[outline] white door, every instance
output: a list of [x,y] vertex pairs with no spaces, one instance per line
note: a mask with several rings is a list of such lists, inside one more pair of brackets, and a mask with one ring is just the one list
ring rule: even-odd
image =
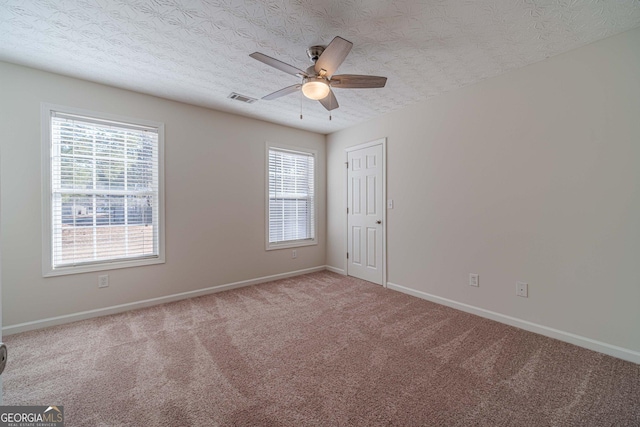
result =
[[347,241],[348,245],[347,274],[378,284],[383,285],[383,205],[383,144],[376,145],[348,152],[348,181],[347,195],[348,199],[347,220],[348,228]]

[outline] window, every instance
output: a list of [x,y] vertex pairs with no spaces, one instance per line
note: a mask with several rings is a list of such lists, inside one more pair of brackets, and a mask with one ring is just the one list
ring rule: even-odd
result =
[[164,262],[163,233],[163,124],[138,120],[121,118],[59,106],[43,105],[43,173],[44,181],[43,202],[44,216],[43,275],[49,276],[159,263]]
[[315,160],[316,156],[315,151],[273,146],[267,143],[267,225],[267,249],[274,249],[310,245],[316,244]]

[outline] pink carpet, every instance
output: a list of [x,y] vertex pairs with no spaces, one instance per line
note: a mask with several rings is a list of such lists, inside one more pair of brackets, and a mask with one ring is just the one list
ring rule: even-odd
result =
[[10,353],[9,365],[3,376],[5,405],[63,405],[69,426],[640,426],[640,366],[376,286],[363,281],[326,272],[322,272],[145,309],[6,337]]

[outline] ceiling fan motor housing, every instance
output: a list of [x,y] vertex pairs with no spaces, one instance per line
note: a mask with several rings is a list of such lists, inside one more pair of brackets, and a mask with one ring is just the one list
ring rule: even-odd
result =
[[306,69],[306,73],[309,77],[313,77],[317,76],[317,74],[315,70],[315,66],[313,65],[312,65]]

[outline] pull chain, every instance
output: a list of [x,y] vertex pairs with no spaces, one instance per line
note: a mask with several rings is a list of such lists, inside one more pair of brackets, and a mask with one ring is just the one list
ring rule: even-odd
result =
[[[333,97],[330,98],[330,102],[329,117],[330,122],[332,119],[332,105]],[[330,91],[330,95],[331,97],[331,92]]]
[[300,91],[300,118],[302,121],[303,117],[302,108],[303,98],[303,94],[301,90]]

